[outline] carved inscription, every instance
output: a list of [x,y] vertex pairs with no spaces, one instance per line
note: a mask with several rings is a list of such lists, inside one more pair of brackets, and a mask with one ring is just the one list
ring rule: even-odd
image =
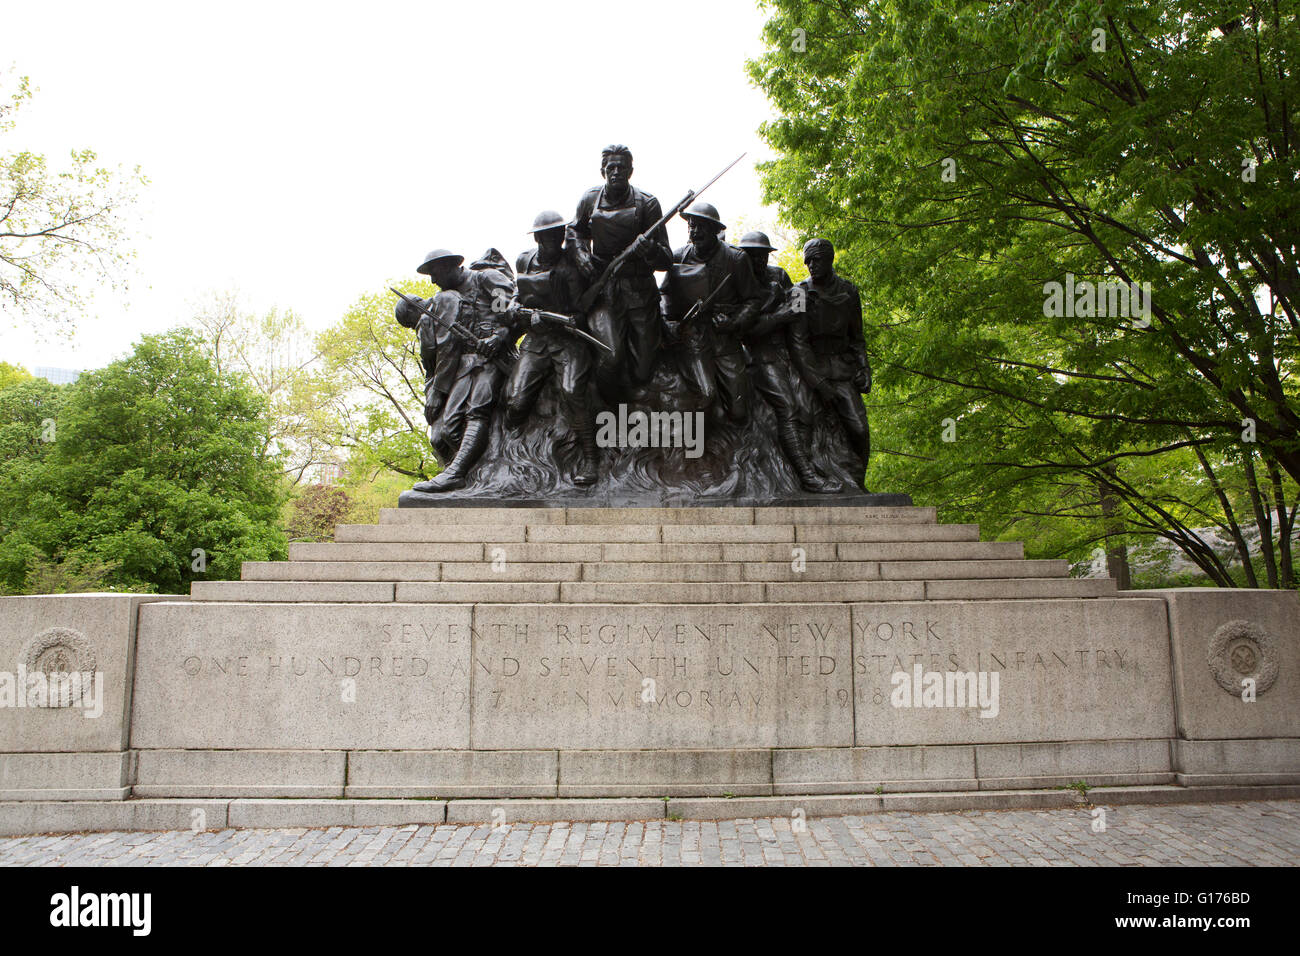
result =
[[528,621],[510,620],[511,610],[488,608],[474,624],[473,656],[476,746],[502,746],[523,734],[528,746],[765,746],[806,732],[810,723],[828,734],[835,723],[851,728],[850,632],[847,611],[812,608],[765,608],[760,612],[718,607],[629,609],[576,607],[550,609]]

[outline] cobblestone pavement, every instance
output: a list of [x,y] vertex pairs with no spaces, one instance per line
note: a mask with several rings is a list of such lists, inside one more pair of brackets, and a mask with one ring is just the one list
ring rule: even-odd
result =
[[1104,831],[1093,831],[1100,818],[1087,808],[1031,811],[978,811],[921,814],[901,812],[798,820],[783,818],[724,821],[672,821],[481,825],[455,825],[312,829],[296,828],[147,833],[123,832],[0,838],[0,865],[430,865],[473,866],[504,865],[993,865],[1297,865],[1300,861],[1300,799],[1249,803],[1105,808]]

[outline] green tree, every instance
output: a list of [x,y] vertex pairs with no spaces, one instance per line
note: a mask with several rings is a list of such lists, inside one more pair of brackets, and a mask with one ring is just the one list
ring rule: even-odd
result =
[[[70,328],[84,305],[83,291],[90,280],[117,284],[129,255],[124,239],[129,224],[127,215],[140,187],[148,182],[137,167],[131,172],[99,166],[93,150],[73,150],[66,166],[54,169],[43,155],[25,150],[0,154],[0,301],[14,317],[23,316]],[[15,128],[15,114],[33,94],[27,77],[14,81],[0,73],[0,142]]]
[[[351,473],[371,476],[387,471],[422,480],[440,470],[429,443],[424,415],[424,376],[414,332],[399,325],[394,318],[394,296],[386,289],[360,298],[339,323],[317,336],[317,347],[321,355],[322,401],[327,401],[337,428],[334,445],[345,452]],[[417,279],[388,283],[410,295],[429,296],[429,282]]]
[[13,365],[7,362],[0,361],[0,391],[20,382],[31,380],[32,376],[27,370],[20,366]]
[[[193,579],[238,577],[241,561],[284,558],[285,545],[278,519],[283,492],[278,459],[265,453],[268,425],[264,400],[233,374],[218,374],[192,331],[144,337],[129,356],[64,387],[54,440],[29,446],[38,451],[5,461],[0,483],[6,517],[0,546],[0,579],[9,590],[30,589],[51,563],[72,576],[98,575],[110,588],[184,592]],[[26,414],[29,422],[42,412],[39,408]],[[15,390],[0,394],[0,403]]]
[[337,462],[338,452],[332,443],[340,428],[331,413],[333,389],[323,375],[314,339],[300,315],[290,310],[272,309],[259,317],[243,310],[233,292],[210,294],[197,311],[192,323],[202,337],[217,372],[237,374],[267,402],[270,427],[266,452],[275,451],[282,455],[286,477],[295,486],[316,467]]
[[[1294,230],[1300,207],[1290,115],[1300,92],[1288,54],[1300,39],[1300,16],[1294,7],[1232,2],[882,0],[831,5],[778,0],[765,30],[769,51],[749,68],[781,114],[763,130],[781,157],[764,168],[766,192],[798,231],[826,235],[840,251],[837,265],[864,288],[868,344],[877,372],[873,412],[873,486],[909,487],[945,507],[945,517],[974,516],[1003,534],[1032,525],[1044,535],[1038,543],[1075,555],[1103,541],[1116,560],[1135,535],[1160,536],[1178,546],[1218,584],[1236,582],[1199,529],[1225,527],[1249,569],[1253,552],[1242,525],[1254,520],[1269,580],[1294,585],[1289,553],[1300,475],[1300,400],[1294,374],[1300,349],[1300,257]],[[1050,290],[1076,282],[1151,289],[1145,303],[1074,296],[1066,307]]]

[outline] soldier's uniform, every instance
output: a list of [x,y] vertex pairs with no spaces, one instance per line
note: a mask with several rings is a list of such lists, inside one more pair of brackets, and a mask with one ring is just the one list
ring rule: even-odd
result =
[[441,320],[437,323],[404,300],[399,300],[395,308],[398,323],[417,332],[420,361],[425,374],[424,397],[424,414],[430,429],[431,444],[440,462],[445,466],[455,454],[456,445],[450,443],[442,418],[447,396],[456,380],[466,345],[445,326],[459,315],[460,295],[454,292],[440,291],[433,298],[417,300],[426,308],[438,315]]
[[860,294],[856,286],[837,274],[827,286],[817,289],[809,278],[798,284],[806,296],[806,309],[803,320],[790,324],[789,345],[794,365],[804,380],[830,407],[840,422],[852,449],[860,459],[864,475],[869,457],[869,426],[861,394],[869,388],[871,374],[864,343]]
[[[755,390],[773,410],[777,424],[777,435],[783,451],[798,475],[803,488],[814,492],[833,493],[842,490],[839,482],[819,475],[810,461],[807,441],[800,427],[800,419],[810,411],[806,406],[811,395],[802,387],[789,350],[790,325],[800,318],[804,303],[802,292],[794,293],[792,280],[783,268],[767,264],[764,269],[766,297],[758,317],[745,340],[752,362],[752,377]],[[766,237],[759,232],[762,241],[766,246]],[[741,240],[743,249],[748,235]]]
[[[691,243],[674,251],[672,265],[659,288],[664,298],[663,309],[671,331],[676,332],[680,368],[683,376],[710,405],[717,400],[728,418],[738,422],[748,418],[750,385],[742,338],[763,304],[764,293],[745,254],[723,242],[719,242],[706,261]],[[698,315],[684,327],[677,325],[691,306],[718,290],[728,275],[730,280],[711,305],[710,314]],[[720,329],[714,316],[724,316],[731,321]]]
[[[629,257],[588,314],[588,330],[613,350],[613,356],[601,352],[597,373],[603,390],[608,396],[620,391],[624,381],[624,365],[635,383],[649,379],[660,344],[660,316],[654,271],[668,268],[671,255],[666,229],[662,226],[649,237],[656,249],[651,262],[636,254]],[[579,201],[575,215],[566,232],[566,244],[571,248],[590,248],[599,274],[614,258],[656,223],[663,214],[657,198],[629,184],[623,201],[614,202],[602,186],[589,189]]]
[[[558,381],[561,413],[578,437],[583,460],[575,477],[576,484],[594,483],[597,454],[593,414],[588,397],[588,389],[595,364],[591,346],[580,338],[549,322],[541,321],[529,329],[520,347],[520,357],[506,388],[507,422],[516,426],[525,420],[545,382],[554,374]],[[519,305],[573,316],[583,286],[576,269],[563,255],[555,262],[543,262],[538,247],[520,254],[517,261]]]
[[[480,422],[485,430],[506,376],[496,362],[468,347],[463,347],[441,418],[446,443],[452,448],[462,443],[471,423]],[[502,330],[514,333],[511,312],[517,305],[515,286],[505,274],[495,269],[473,269],[464,271],[462,284],[447,290],[460,296],[459,321],[481,341],[490,340]],[[513,353],[506,347],[498,355],[513,359]]]

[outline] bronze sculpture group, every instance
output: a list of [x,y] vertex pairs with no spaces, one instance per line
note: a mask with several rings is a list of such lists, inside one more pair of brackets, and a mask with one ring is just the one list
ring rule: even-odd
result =
[[[614,490],[679,485],[707,494],[746,493],[780,499],[782,473],[795,476],[787,495],[864,494],[870,434],[861,396],[872,387],[857,287],[833,271],[834,251],[827,239],[811,238],[802,249],[810,277],[797,285],[768,259],[774,249],[763,232],[747,232],[734,246],[723,240],[726,227],[717,209],[692,192],[665,215],[655,197],[631,184],[632,153],[617,144],[601,152],[602,184],[584,193],[571,220],[549,209],[537,215],[530,230],[536,246],[518,255],[514,270],[495,249],[466,267],[464,257],[443,248],[428,253],[418,268],[438,289],[429,300],[397,294],[396,321],[417,331],[425,377],[425,415],[442,472],[403,497],[434,500],[474,482],[508,497],[515,486],[550,474],[548,489],[584,493],[605,477]],[[714,457],[690,473],[687,462],[618,461],[618,474],[602,475],[602,450],[597,441],[597,416],[616,407],[623,416],[631,405],[647,416],[667,407],[708,418],[718,439]],[[671,250],[664,224],[677,212],[687,221],[689,243]],[[570,465],[557,466],[562,445]]]

